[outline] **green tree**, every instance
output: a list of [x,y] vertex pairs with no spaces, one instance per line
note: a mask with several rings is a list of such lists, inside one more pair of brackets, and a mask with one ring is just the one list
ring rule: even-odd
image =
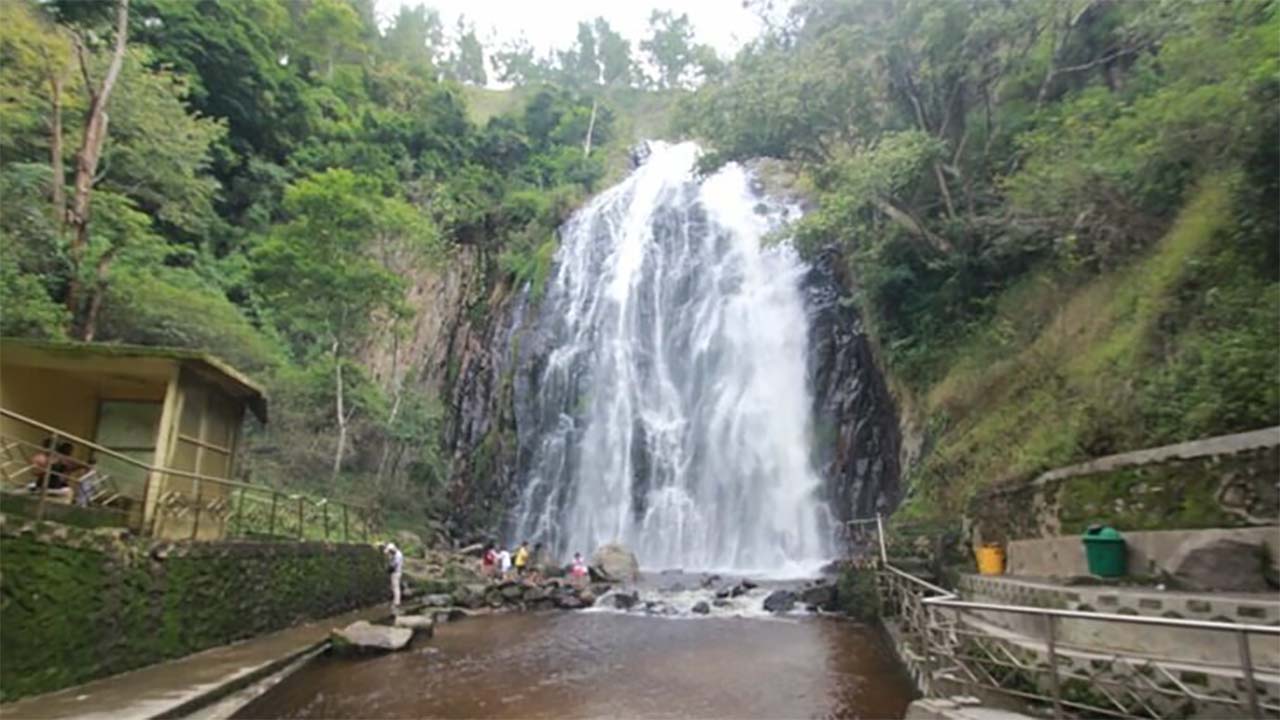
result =
[[682,87],[685,79],[686,72],[694,62],[694,34],[692,24],[686,13],[677,17],[672,12],[655,10],[651,14],[649,21],[649,34],[639,45],[658,72],[657,85],[662,88],[667,89]]
[[476,34],[474,26],[466,22],[464,16],[459,16],[456,31],[458,36],[455,51],[449,61],[449,73],[452,78],[465,84],[484,86],[488,80],[485,68],[485,57],[483,47]]
[[285,209],[291,218],[263,239],[253,252],[256,287],[265,311],[292,346],[295,358],[306,361],[319,355],[327,357],[333,381],[333,416],[337,434],[332,470],[334,478],[338,477],[345,456],[349,422],[356,408],[350,407],[344,377],[356,352],[380,322],[393,323],[404,314],[403,281],[372,253],[376,237],[397,238],[414,245],[429,242],[429,232],[413,212],[404,210],[403,203],[383,198],[376,183],[345,170],[333,169],[293,184],[285,194]]

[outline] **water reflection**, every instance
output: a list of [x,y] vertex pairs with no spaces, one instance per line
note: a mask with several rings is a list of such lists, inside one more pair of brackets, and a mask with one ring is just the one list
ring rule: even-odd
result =
[[901,717],[910,698],[911,687],[878,632],[853,623],[821,618],[767,620],[731,618],[667,619],[627,615],[550,613],[497,616],[438,627],[436,636],[403,653],[362,660],[322,658],[303,669],[242,710],[236,718],[398,718],[402,717],[511,718],[610,717],[695,718]]

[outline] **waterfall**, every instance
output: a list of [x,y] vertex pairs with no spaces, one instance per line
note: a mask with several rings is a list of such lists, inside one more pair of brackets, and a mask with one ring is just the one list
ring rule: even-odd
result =
[[807,320],[800,283],[807,268],[788,243],[768,240],[789,210],[754,193],[749,171],[733,164],[702,180],[696,174],[697,145],[652,143],[646,161],[623,182],[599,195],[562,228],[561,243],[536,322],[542,348],[518,422],[520,435],[519,500],[510,524],[517,540],[547,541],[559,558],[615,540],[635,550],[643,566],[793,573],[830,558],[832,524],[811,459],[811,394],[806,377]]

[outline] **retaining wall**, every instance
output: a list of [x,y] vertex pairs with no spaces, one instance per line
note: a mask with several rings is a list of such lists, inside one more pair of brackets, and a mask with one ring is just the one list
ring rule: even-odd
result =
[[374,546],[356,544],[240,542],[159,542],[134,538],[119,529],[88,530],[0,515],[0,702],[49,691],[335,614],[390,599],[383,558]]
[[1254,527],[1276,525],[1280,512],[1280,427],[1125,453],[1047,472],[1037,477],[1008,481],[975,496],[967,513],[975,544],[1079,535],[1092,523],[1108,524],[1126,532],[1150,530]]

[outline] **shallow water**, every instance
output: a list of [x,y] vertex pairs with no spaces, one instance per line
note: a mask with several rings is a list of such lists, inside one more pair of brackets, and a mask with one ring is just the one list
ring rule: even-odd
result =
[[879,631],[860,624],[825,617],[745,618],[661,618],[634,614],[549,612],[492,616],[438,626],[434,638],[418,641],[406,652],[361,660],[317,659],[241,710],[236,718],[391,718],[395,717],[480,718],[642,717],[649,718],[901,718],[912,688]]

